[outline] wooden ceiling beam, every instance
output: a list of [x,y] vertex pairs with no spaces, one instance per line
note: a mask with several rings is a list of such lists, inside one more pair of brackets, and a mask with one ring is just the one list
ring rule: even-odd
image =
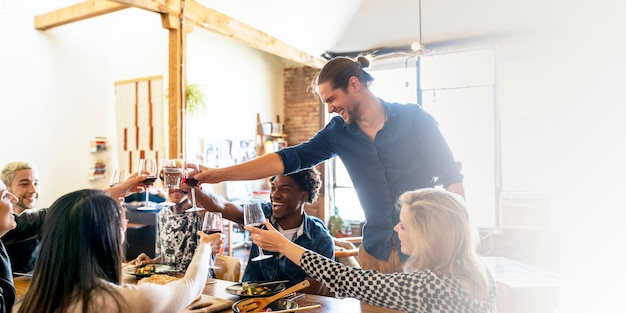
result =
[[[320,57],[313,56],[250,26],[220,12],[201,4],[194,0],[186,0],[185,15],[186,19],[205,29],[239,41],[247,45],[277,56],[289,61],[315,68],[321,68],[326,61]],[[91,0],[40,15],[35,17],[35,29],[44,30],[131,7],[134,7],[170,16],[170,23],[164,20],[164,27],[170,29],[177,24],[174,17],[180,16],[182,0]]]
[[94,17],[129,8],[130,6],[105,0],[90,0],[40,15],[36,16],[34,20],[35,28],[39,30],[46,30],[55,27],[64,25]]
[[187,0],[187,6],[185,12],[185,17],[200,27],[222,35],[239,41],[247,45],[280,57],[284,59],[315,68],[320,68],[324,65],[326,61],[320,57],[315,57],[269,35],[235,19],[211,8],[209,8],[193,0]]
[[159,13],[171,14],[179,16],[181,11],[181,4],[182,0],[110,0],[110,1],[118,3],[154,12]]

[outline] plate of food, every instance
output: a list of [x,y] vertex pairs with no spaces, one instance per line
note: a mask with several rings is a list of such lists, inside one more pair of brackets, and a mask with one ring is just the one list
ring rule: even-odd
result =
[[227,287],[226,290],[227,293],[235,295],[242,297],[263,297],[270,296],[285,290],[285,285],[282,283],[247,282],[246,282],[235,284]]
[[175,268],[173,266],[161,264],[150,264],[143,266],[130,266],[123,268],[123,273],[133,275],[139,278],[147,277],[151,276],[155,274],[165,274],[175,272]]

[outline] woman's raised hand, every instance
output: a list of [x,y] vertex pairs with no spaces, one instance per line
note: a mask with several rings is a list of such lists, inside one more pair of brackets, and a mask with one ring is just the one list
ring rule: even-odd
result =
[[131,193],[143,191],[144,189],[142,182],[146,179],[147,175],[143,174],[135,173],[130,175],[126,180],[112,187],[105,189],[105,191],[115,199],[122,197],[126,197],[127,195]]

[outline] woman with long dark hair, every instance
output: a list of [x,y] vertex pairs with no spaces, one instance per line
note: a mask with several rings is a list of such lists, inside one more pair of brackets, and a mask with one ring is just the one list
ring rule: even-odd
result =
[[218,246],[222,244],[221,234],[206,235],[199,231],[200,239],[196,253],[184,277],[167,285],[147,284],[134,285],[130,284],[121,284],[123,256],[123,243],[125,238],[126,222],[124,211],[114,199],[103,191],[85,189],[66,194],[55,201],[49,209],[43,228],[41,248],[29,289],[21,301],[16,304],[19,308],[17,312],[164,312],[178,312],[191,303],[201,292],[206,282],[209,260],[213,245]]

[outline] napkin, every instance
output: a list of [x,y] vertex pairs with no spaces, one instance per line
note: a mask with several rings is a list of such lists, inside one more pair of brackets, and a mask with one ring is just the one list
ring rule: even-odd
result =
[[201,296],[184,309],[181,313],[205,313],[220,312],[227,309],[231,308],[234,302],[233,301],[216,297],[202,294]]

